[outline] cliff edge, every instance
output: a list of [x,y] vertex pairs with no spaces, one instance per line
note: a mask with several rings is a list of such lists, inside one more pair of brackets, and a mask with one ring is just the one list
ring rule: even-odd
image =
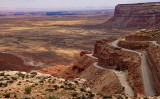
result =
[[105,25],[103,26],[110,28],[137,28],[135,29],[142,28],[155,28],[160,27],[160,22],[159,24],[160,18],[160,2],[157,2],[153,3],[145,3],[129,4],[118,4],[115,8],[114,16],[110,19],[102,24]]

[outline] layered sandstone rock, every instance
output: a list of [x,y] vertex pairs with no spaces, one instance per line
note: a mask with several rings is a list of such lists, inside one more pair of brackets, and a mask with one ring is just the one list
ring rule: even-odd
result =
[[126,36],[125,39],[129,41],[150,41],[154,40],[151,35],[143,33],[139,34],[135,34]]
[[149,64],[153,79],[153,84],[154,82],[155,89],[158,95],[160,95],[160,60],[159,62],[160,58],[160,47],[153,44],[150,44],[150,45],[147,51],[147,54],[148,58],[147,56],[148,64]]
[[105,26],[113,28],[146,28],[155,27],[159,27],[160,25],[159,20],[160,22],[160,2],[155,2],[157,3],[147,3],[131,4],[120,4],[115,7],[115,9],[114,16],[106,22],[104,24]]
[[142,77],[141,79],[140,64],[141,64],[140,61],[141,61],[140,57],[136,54],[124,51],[118,48],[115,48],[111,46],[109,46],[108,42],[105,41],[107,40],[98,40],[95,45],[94,52],[94,57],[95,55],[98,59],[98,65],[99,65],[105,68],[114,68],[122,70],[126,70],[127,68],[128,72],[128,79],[130,83],[130,84],[134,89],[134,90],[137,95],[140,94],[144,94],[143,90]]
[[141,49],[145,49],[149,47],[149,42],[139,42],[135,41],[137,42],[131,41],[119,41],[118,44],[119,46],[127,49],[133,49],[131,50]]

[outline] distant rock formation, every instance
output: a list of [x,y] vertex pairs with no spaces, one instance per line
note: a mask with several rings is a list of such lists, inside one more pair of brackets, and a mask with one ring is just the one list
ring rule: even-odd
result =
[[151,28],[156,27],[154,28],[160,27],[160,2],[156,2],[154,3],[146,3],[130,4],[118,4],[115,8],[114,16],[106,22],[102,24],[105,25],[103,26],[110,28],[137,28],[135,29],[140,28]]

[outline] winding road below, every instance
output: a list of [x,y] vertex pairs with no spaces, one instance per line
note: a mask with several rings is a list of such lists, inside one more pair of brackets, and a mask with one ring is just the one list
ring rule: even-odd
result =
[[[107,70],[115,73],[117,76],[121,84],[125,89],[124,90],[126,95],[133,96],[135,96],[134,93],[133,89],[132,89],[128,83],[127,78],[124,72],[115,70],[114,69],[110,69],[104,68],[98,65],[96,61],[94,64],[93,62],[93,66],[95,66],[97,68]],[[94,59],[99,59],[95,57],[91,54],[85,54],[88,56]]]
[[[135,53],[139,55],[141,59],[141,71],[143,82],[145,95],[148,96],[152,96],[156,95],[155,89],[154,89],[153,85],[153,81],[152,77],[151,72],[147,63],[146,56],[146,54],[133,50],[128,49],[124,48],[118,46],[118,42],[121,40],[125,40],[124,38],[122,39],[116,40],[110,43],[110,45],[115,47],[120,48],[125,51],[127,51]],[[102,69],[108,70],[113,72],[117,75],[122,86],[125,87],[125,94],[130,96],[134,96],[134,94],[133,90],[129,85],[127,81],[127,78],[124,72],[120,73],[118,73],[120,72],[112,69],[107,69],[97,65],[97,62],[93,64],[96,67]],[[156,41],[141,41],[144,42],[149,42],[157,46],[160,46]],[[92,54],[88,54],[86,55],[94,59],[99,59],[95,57]],[[134,41],[137,42],[141,42],[139,41]]]
[[[128,49],[123,48],[118,46],[118,43],[120,40],[117,40],[111,43],[111,45],[115,47],[121,48],[122,50],[136,53],[140,56],[141,60],[141,72],[143,81],[144,89],[146,96],[154,96],[156,94],[153,86],[153,84],[152,80],[153,82],[149,67],[146,60],[146,55],[144,53],[140,53],[140,52]],[[155,42],[157,41],[148,41],[151,42],[154,44],[159,45]],[[125,40],[126,39],[121,39],[121,40]]]
[[29,58],[15,53],[11,52],[2,52],[0,53],[11,54],[20,58],[23,59],[25,65],[37,66],[42,67],[50,67],[47,65],[45,65],[41,63],[39,63]]

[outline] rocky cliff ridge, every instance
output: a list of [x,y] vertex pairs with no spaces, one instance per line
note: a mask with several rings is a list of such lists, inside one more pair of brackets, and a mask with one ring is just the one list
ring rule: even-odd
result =
[[118,4],[115,8],[114,16],[106,22],[105,21],[104,26],[112,28],[146,28],[159,27],[160,25],[159,20],[160,22],[160,2],[157,2],[153,3],[146,3],[130,4]]

